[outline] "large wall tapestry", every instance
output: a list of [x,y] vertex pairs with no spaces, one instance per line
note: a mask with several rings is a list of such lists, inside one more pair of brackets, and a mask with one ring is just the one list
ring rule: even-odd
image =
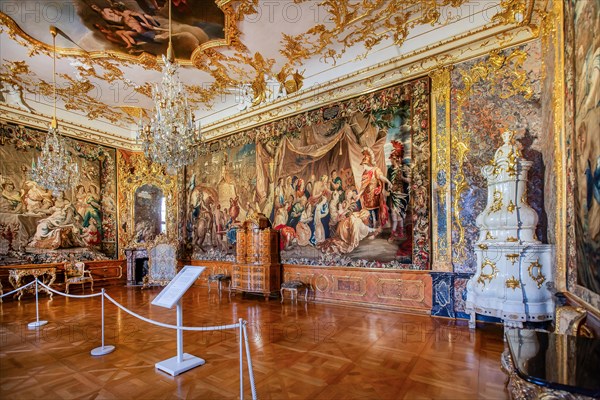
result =
[[66,138],[68,151],[75,155],[81,174],[79,184],[71,190],[56,196],[30,179],[29,173],[32,162],[37,157],[45,139],[45,132],[10,124],[2,123],[0,129],[0,182],[2,189],[0,200],[0,264],[52,262],[66,260],[72,255],[81,260],[100,259],[116,256],[116,178],[114,149]]
[[429,81],[425,78],[259,127],[212,144],[209,151],[186,171],[186,232],[188,247],[194,258],[232,258],[236,225],[255,212],[264,213],[280,233],[283,263],[427,269],[429,265],[430,242],[429,229]]
[[568,212],[568,225],[574,226],[574,235],[569,235],[569,290],[573,291],[597,307],[600,303],[600,223],[600,49],[600,37],[596,34],[600,29],[600,5],[598,1],[569,2],[566,6],[566,50],[565,61],[567,65],[567,109],[566,114],[567,146],[570,150],[568,164],[570,194]]

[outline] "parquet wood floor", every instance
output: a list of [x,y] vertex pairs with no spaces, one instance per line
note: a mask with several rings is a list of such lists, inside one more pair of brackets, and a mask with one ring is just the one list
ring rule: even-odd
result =
[[[205,287],[193,287],[184,298],[184,325],[203,326],[235,323],[240,317],[247,320],[258,396],[262,399],[500,399],[508,397],[504,386],[505,376],[500,369],[500,357],[503,347],[501,326],[487,325],[474,332],[468,330],[466,323],[387,311],[319,304],[266,302],[261,298],[208,294]],[[117,346],[113,353],[99,357],[90,356],[90,350],[100,345],[100,299],[69,299],[55,295],[51,302],[42,294],[40,304],[40,317],[50,322],[37,332],[28,330],[27,323],[35,320],[35,303],[30,295],[19,302],[8,300],[0,305],[0,399],[170,399],[175,398],[204,399],[239,398],[238,336],[236,331],[184,333],[184,351],[206,359],[206,364],[174,378],[154,369],[154,363],[176,355],[175,332],[140,321],[106,302],[106,343]],[[149,305],[160,288],[142,291],[138,288],[111,287],[106,291],[120,303],[140,314],[165,323],[175,323],[175,311]],[[250,398],[249,382],[245,380],[245,397]]]

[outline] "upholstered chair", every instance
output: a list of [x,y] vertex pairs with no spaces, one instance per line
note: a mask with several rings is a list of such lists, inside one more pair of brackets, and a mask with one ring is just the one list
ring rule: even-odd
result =
[[85,262],[76,262],[74,263],[67,263],[65,270],[65,291],[68,295],[69,291],[69,286],[72,284],[82,284],[82,289],[86,289],[84,287],[85,283],[90,283],[90,290],[93,291],[93,278],[90,271],[85,269]]

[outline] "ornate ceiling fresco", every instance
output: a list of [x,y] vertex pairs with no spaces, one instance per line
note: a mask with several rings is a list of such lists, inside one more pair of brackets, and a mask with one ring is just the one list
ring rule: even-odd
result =
[[[192,109],[210,137],[222,136],[264,122],[265,118],[280,118],[335,99],[384,86],[485,50],[499,41],[505,44],[527,40],[536,34],[536,8],[543,9],[545,2],[532,0],[360,0],[217,0],[173,0],[173,41],[177,58],[184,67],[179,74],[187,87]],[[52,43],[49,26],[56,25],[62,33],[57,39],[57,85],[59,116],[69,135],[78,130],[103,131],[103,140],[134,149],[138,121],[152,113],[151,84],[160,80],[161,57],[166,48],[168,19],[165,0],[81,0],[50,2],[0,0],[0,33],[2,96],[0,104],[0,117],[19,115],[44,119],[51,114],[52,96]]]

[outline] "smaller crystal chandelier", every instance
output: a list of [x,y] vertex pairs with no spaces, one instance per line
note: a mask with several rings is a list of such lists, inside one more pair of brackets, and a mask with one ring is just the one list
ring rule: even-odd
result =
[[44,144],[41,153],[38,157],[37,162],[33,161],[30,174],[32,180],[47,189],[51,190],[56,197],[62,192],[76,185],[79,180],[79,173],[77,163],[73,161],[70,154],[66,148],[64,141],[59,134],[56,113],[56,46],[57,27],[51,25],[50,30],[53,37],[53,94],[54,108],[52,121]]
[[171,37],[171,1],[169,1],[169,42],[166,56],[162,56],[164,64],[161,88],[156,83],[152,88],[152,95],[155,106],[155,114],[149,125],[141,126],[138,132],[138,139],[142,139],[142,144],[145,156],[154,162],[164,165],[170,169],[177,169],[194,162],[198,154],[198,147],[202,142],[200,132],[200,126],[196,127],[194,117],[189,108],[186,95],[177,73],[178,66],[174,56]]

